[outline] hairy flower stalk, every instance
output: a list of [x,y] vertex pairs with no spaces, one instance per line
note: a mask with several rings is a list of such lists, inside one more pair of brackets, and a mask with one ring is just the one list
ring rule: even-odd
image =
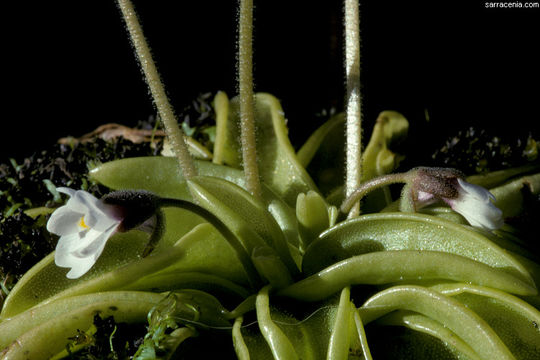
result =
[[197,173],[187,146],[184,139],[184,135],[178,126],[178,122],[166,94],[165,89],[152,57],[151,53],[131,1],[129,0],[118,0],[119,7],[123,16],[135,50],[146,80],[151,92],[155,105],[162,120],[169,140],[172,148],[177,158],[184,177],[188,179],[198,174]]
[[414,173],[410,172],[405,173],[400,173],[384,175],[370,180],[362,184],[357,188],[345,199],[340,208],[341,212],[345,213],[349,213],[354,206],[359,203],[362,198],[370,192],[379,188],[393,184],[400,183],[406,183],[412,180]]
[[[362,127],[361,129],[362,116],[360,82],[360,40],[359,17],[359,5],[358,0],[345,0],[345,18],[344,22],[345,28],[345,63],[346,85],[346,104],[345,104],[346,116],[346,197],[348,197],[359,187],[361,179],[361,143]],[[359,202],[350,209],[349,217],[353,217],[358,215],[360,211]]]
[[255,123],[253,86],[252,41],[253,23],[253,0],[240,0],[239,25],[239,37],[238,72],[240,107],[241,137],[243,164],[247,188],[250,193],[257,198],[261,198],[261,191],[256,150]]

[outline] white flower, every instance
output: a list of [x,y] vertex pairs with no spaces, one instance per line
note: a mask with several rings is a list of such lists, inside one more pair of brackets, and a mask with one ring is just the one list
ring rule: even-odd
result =
[[444,201],[455,211],[462,215],[473,226],[483,228],[489,230],[494,230],[500,228],[503,224],[502,211],[495,206],[492,202],[495,198],[488,190],[480,186],[468,183],[462,178],[463,174],[453,169],[439,168],[417,168],[415,178],[412,185],[413,199],[416,208],[420,208],[440,200]]
[[484,228],[488,230],[494,230],[500,228],[503,224],[502,211],[491,202],[496,199],[489,191],[482,187],[477,185],[471,184],[459,178],[457,180],[459,185],[457,198],[453,199],[442,199],[450,205],[453,210],[465,217],[472,226]]
[[69,188],[61,187],[56,190],[71,196],[67,203],[56,210],[51,216],[47,224],[47,230],[60,236],[55,253],[55,262],[57,266],[71,268],[66,277],[72,279],[79,278],[87,272],[95,263],[101,254],[107,241],[118,229],[123,219],[119,210],[116,206],[106,204],[87,192],[81,190],[77,191]]

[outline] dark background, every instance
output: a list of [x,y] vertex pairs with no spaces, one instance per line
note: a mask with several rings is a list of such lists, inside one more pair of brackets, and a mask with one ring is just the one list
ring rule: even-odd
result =
[[[384,1],[361,1],[363,107],[365,130],[369,132],[378,113],[386,108],[401,111],[411,122],[411,139],[416,143],[430,145],[469,125],[485,127],[504,135],[525,131],[538,131],[539,118],[538,113],[540,74],[538,49],[540,30],[540,9],[488,9],[484,1],[442,2]],[[63,1],[1,2],[0,22],[2,42],[1,151],[2,158],[26,156],[64,136],[79,136],[106,122],[116,122],[132,126],[155,112],[126,34],[123,22],[114,1]],[[341,1],[325,1],[255,0],[255,90],[269,92],[281,98],[295,145],[299,145],[323,120],[314,114],[332,106],[342,109],[343,95]],[[232,97],[235,93],[236,0],[158,1],[136,0],[135,4],[173,105],[179,111],[200,93],[224,90]],[[431,121],[426,126],[425,109]]]

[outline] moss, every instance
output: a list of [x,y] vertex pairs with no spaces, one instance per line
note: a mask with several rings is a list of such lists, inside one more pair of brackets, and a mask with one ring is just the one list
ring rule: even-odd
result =
[[443,146],[434,152],[431,160],[439,166],[450,167],[456,168],[468,174],[481,173],[519,166],[535,162],[540,164],[540,159],[538,156],[538,145],[531,133],[519,136],[507,137],[491,133],[487,130],[470,127],[446,139]]
[[143,324],[137,324],[117,323],[112,316],[102,319],[97,313],[94,317],[94,322],[95,334],[89,334],[81,331],[74,337],[70,339],[73,342],[68,346],[71,350],[79,345],[89,345],[85,347],[80,351],[71,353],[70,359],[91,360],[103,360],[108,359],[112,360],[123,359],[130,359],[135,353],[142,342],[146,332],[146,326]]

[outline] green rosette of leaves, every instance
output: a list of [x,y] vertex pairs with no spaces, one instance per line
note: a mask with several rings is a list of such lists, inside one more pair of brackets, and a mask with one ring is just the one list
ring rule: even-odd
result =
[[[5,359],[61,358],[76,354],[85,344],[74,344],[73,338],[79,331],[91,335],[94,315],[113,316],[116,322],[149,323],[148,333],[135,359],[168,358],[193,337],[201,340],[186,349],[193,357],[216,340],[239,359],[369,359],[373,357],[463,359],[540,359],[540,315],[537,288],[540,284],[540,269],[537,258],[518,242],[509,225],[495,232],[470,227],[462,217],[446,207],[430,207],[415,213],[392,211],[390,193],[382,188],[364,204],[372,212],[346,221],[333,204],[342,196],[327,189],[340,187],[339,178],[333,178],[322,193],[311,176],[318,178],[328,170],[309,164],[322,146],[326,149],[342,147],[341,138],[330,135],[340,121],[340,114],[318,129],[297,154],[288,140],[285,118],[278,99],[269,94],[255,95],[258,163],[262,182],[262,198],[256,198],[246,191],[239,153],[238,101],[220,93],[215,98],[217,125],[213,161],[195,161],[198,175],[186,181],[177,169],[176,159],[164,157],[132,158],[105,163],[90,171],[90,178],[114,190],[143,190],[190,206],[164,208],[164,231],[151,256],[141,257],[149,235],[137,230],[114,235],[90,272],[77,279],[66,279],[66,270],[55,266],[53,253],[32,268],[17,284],[4,303],[0,319],[0,348]],[[366,180],[393,172],[401,156],[390,151],[390,144],[406,132],[407,122],[399,113],[387,112],[381,114],[362,160]],[[540,190],[540,175],[511,170],[470,180],[489,184],[505,217],[516,216],[523,206],[523,188],[537,195]]]

